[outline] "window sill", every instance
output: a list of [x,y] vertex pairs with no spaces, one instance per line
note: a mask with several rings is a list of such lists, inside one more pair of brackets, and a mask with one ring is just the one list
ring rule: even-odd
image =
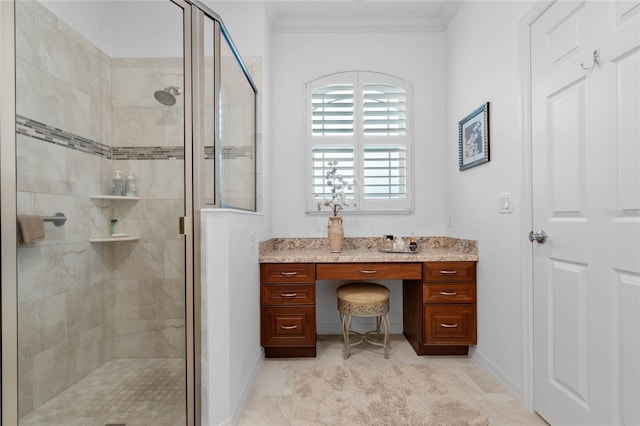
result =
[[[385,210],[344,210],[339,213],[340,216],[363,215],[381,215],[396,214],[401,215],[406,214],[410,214],[414,213],[414,209],[404,210],[394,210],[389,209]],[[313,211],[308,210],[304,213],[309,216],[331,216],[332,214],[329,210]]]

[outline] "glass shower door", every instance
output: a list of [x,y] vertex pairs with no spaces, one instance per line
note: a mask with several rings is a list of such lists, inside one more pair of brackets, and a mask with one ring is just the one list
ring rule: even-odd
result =
[[187,423],[187,375],[188,305],[191,292],[191,237],[180,234],[178,218],[191,215],[190,157],[190,130],[184,123],[190,121],[190,57],[185,55],[185,30],[189,29],[188,4],[178,1],[41,2],[17,0],[16,5],[16,203],[23,241],[17,246],[18,351],[18,415],[20,424],[81,424],[96,425],[136,423],[178,425]]

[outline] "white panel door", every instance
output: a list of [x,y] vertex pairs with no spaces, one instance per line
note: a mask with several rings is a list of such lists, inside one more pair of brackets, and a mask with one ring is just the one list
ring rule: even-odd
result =
[[[640,425],[640,75],[640,2],[636,1],[555,2],[531,27],[533,230],[542,230],[550,237],[533,243],[534,303],[534,406],[536,411],[553,425]],[[593,64],[596,50],[599,64]]]

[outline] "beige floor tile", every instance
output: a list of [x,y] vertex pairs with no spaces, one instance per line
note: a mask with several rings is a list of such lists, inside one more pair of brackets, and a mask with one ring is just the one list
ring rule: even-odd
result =
[[[441,356],[437,357],[418,357],[402,335],[391,335],[390,359],[384,359],[381,348],[364,343],[352,349],[348,360],[342,358],[342,336],[318,336],[317,358],[266,359],[263,363],[253,388],[239,420],[238,426],[284,426],[289,424],[289,416],[295,371],[300,368],[323,365],[380,367],[390,365],[433,363],[444,367],[458,379],[469,394],[484,410],[492,425],[506,426],[519,425],[546,425],[541,418],[530,412],[469,358]],[[76,424],[101,426],[108,423],[134,425],[183,425],[185,421],[183,378],[184,374],[184,361],[174,359],[148,360],[112,360],[70,388],[21,419],[20,425],[67,425]]]
[[284,426],[289,424],[289,414],[292,392],[293,377],[296,369],[321,365],[354,366],[364,366],[373,368],[391,365],[432,363],[444,367],[460,381],[463,387],[485,412],[491,425],[512,426],[546,425],[543,419],[528,410],[470,358],[465,356],[417,356],[413,349],[402,335],[392,335],[390,339],[390,359],[384,359],[381,348],[364,343],[353,348],[348,359],[344,360],[342,356],[342,335],[318,336],[316,358],[292,358],[264,359],[251,395],[241,415],[239,426]]

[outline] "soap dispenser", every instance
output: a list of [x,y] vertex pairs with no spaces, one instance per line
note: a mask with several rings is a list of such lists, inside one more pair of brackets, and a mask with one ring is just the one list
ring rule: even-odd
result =
[[129,171],[129,173],[126,179],[125,186],[125,195],[129,197],[135,197],[136,195],[136,182],[132,171]]
[[116,170],[112,181],[112,195],[116,196],[120,196],[124,195],[124,181],[121,175],[121,171]]

